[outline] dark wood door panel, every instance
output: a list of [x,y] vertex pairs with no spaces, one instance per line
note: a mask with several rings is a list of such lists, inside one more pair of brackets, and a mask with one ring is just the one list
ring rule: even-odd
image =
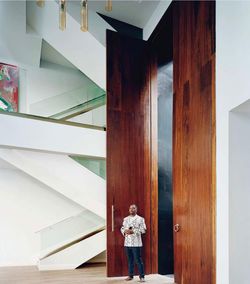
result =
[[154,235],[154,240],[157,244],[157,215],[155,214],[157,203],[157,184],[151,174],[157,175],[157,171],[153,167],[157,161],[152,152],[158,150],[153,147],[152,140],[152,116],[151,114],[153,99],[155,74],[153,60],[151,61],[150,49],[147,43],[143,41],[122,36],[117,33],[108,31],[107,36],[107,272],[108,276],[119,276],[127,274],[127,261],[124,253],[123,244],[124,239],[120,232],[120,228],[124,217],[128,215],[128,209],[129,205],[134,203],[138,205],[139,210],[138,214],[144,216],[147,227],[147,234],[143,237],[144,247],[144,260],[146,273],[156,272],[157,266],[157,257],[150,257],[156,253],[157,246],[152,244],[152,235]]
[[215,283],[215,188],[215,135],[215,91],[214,71],[215,53],[214,41],[215,35],[215,3],[211,1],[179,1],[174,3],[174,28],[173,32],[174,40],[174,53],[173,57],[174,67],[174,135],[173,146],[174,150],[173,161],[174,211],[174,224],[180,224],[180,231],[175,234],[175,270],[176,284],[210,284]]

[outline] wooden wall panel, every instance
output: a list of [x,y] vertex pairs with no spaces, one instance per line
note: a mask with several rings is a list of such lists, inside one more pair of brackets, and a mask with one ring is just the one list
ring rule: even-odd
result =
[[[128,206],[134,203],[138,205],[138,214],[146,218],[147,232],[143,238],[144,246],[144,260],[146,273],[157,272],[157,202],[157,149],[152,141],[152,135],[158,135],[152,128],[152,123],[158,123],[152,118],[155,118],[155,101],[158,95],[152,96],[156,90],[155,86],[156,74],[156,64],[150,54],[150,50],[147,43],[143,41],[122,36],[115,32],[107,31],[107,38],[107,272],[108,276],[116,276],[127,275],[127,263],[123,247],[124,239],[120,232],[120,228],[124,217],[128,215]],[[114,206],[114,228],[112,228],[112,206]]]
[[180,224],[181,228],[179,232],[175,234],[175,275],[177,284],[215,284],[215,278],[215,149],[215,41],[215,1],[179,1],[174,3],[174,22],[173,26],[174,46],[173,60],[174,64],[174,114],[173,165],[174,213],[174,224]]

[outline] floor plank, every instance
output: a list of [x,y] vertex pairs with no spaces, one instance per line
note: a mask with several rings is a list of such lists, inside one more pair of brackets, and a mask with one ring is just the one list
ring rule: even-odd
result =
[[[85,283],[92,284],[99,284],[97,283],[109,284],[124,283],[124,277],[120,278],[106,278],[105,274],[106,270],[105,265],[95,264],[97,265],[92,265],[84,266],[79,269],[74,270],[54,271],[38,271],[37,266],[10,267],[0,267],[0,283],[3,284],[58,284],[81,284]],[[172,278],[164,276],[158,275],[148,275],[146,277],[147,283],[161,284],[165,284],[174,283]],[[137,283],[139,277],[135,277],[130,283]]]

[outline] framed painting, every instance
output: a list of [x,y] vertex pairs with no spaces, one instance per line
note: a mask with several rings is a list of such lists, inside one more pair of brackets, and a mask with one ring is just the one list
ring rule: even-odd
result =
[[18,110],[18,94],[19,88],[18,90],[19,78],[19,70],[17,66],[15,66],[3,63],[0,63],[0,110],[11,112],[17,112]]

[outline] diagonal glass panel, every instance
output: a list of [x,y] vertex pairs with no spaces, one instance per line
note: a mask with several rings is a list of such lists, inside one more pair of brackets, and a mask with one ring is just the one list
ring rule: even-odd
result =
[[79,114],[83,113],[98,106],[106,104],[105,99],[106,95],[104,90],[100,88],[87,78],[85,78],[85,85],[82,87],[48,98],[38,102],[30,105],[30,114],[61,119],[64,119],[66,117],[73,117],[75,112]]
[[92,158],[77,156],[70,156],[70,158],[71,158],[94,173],[104,179],[106,179],[106,160],[104,159]]
[[87,101],[83,103],[63,111],[49,117],[56,119],[61,119],[66,120],[84,113],[97,108],[101,106],[106,104],[106,95],[102,95],[102,96],[97,97]]
[[97,215],[90,211],[86,209],[76,215],[70,217],[60,221],[47,227],[40,230],[36,233],[40,233],[41,247],[41,258],[42,258],[54,252],[59,249],[82,239],[105,228],[105,220]]

